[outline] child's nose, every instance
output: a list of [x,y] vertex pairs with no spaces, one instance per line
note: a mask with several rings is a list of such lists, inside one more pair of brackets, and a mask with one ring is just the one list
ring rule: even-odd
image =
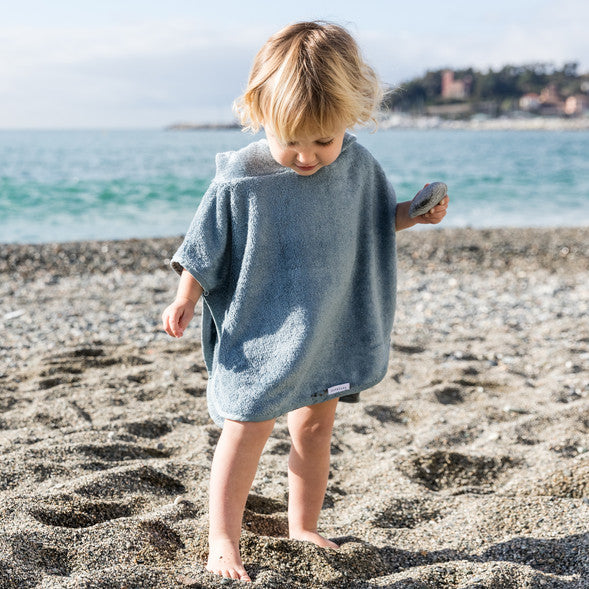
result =
[[298,161],[302,164],[309,164],[314,163],[315,156],[313,151],[309,149],[307,150],[302,150],[298,152],[297,157]]

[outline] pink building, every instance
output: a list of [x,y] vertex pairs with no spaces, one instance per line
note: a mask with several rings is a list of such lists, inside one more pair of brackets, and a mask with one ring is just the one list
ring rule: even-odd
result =
[[454,72],[451,70],[445,70],[442,74],[441,98],[446,99],[464,100],[468,97],[470,88],[470,80],[467,79],[463,80],[454,80]]
[[588,111],[589,111],[589,97],[586,95],[579,94],[568,97],[565,102],[564,111],[566,115],[572,116],[581,115]]

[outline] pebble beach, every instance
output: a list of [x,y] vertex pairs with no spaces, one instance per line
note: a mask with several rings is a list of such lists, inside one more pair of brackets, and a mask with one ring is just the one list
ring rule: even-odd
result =
[[[337,551],[287,539],[286,519],[288,435],[285,418],[279,419],[263,455],[244,516],[241,552],[255,588],[384,588],[404,589],[589,588],[589,227],[540,229],[435,229],[398,234],[399,268],[397,310],[388,375],[379,385],[361,394],[359,403],[338,406],[332,448],[332,467],[319,531],[341,545]],[[205,394],[207,376],[201,353],[198,321],[177,341],[161,331],[160,313],[174,298],[178,278],[168,264],[182,237],[157,239],[0,246],[0,588],[96,589],[244,587],[242,582],[218,579],[205,571],[207,544],[207,485],[211,458],[220,431],[208,417]]]

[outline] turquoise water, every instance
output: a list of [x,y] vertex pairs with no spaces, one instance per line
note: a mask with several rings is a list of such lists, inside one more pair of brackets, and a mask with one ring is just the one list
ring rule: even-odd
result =
[[[153,237],[178,235],[185,232],[199,200],[214,174],[214,154],[221,151],[238,148],[253,140],[251,136],[236,130],[186,132],[144,131],[0,131],[0,242],[35,243],[58,241]],[[527,132],[419,130],[387,130],[374,133],[358,132],[359,141],[368,147],[380,161],[396,189],[400,200],[409,200],[425,182],[439,180],[447,182],[452,203],[445,225],[449,227],[486,227],[585,226],[589,224],[589,132]]]

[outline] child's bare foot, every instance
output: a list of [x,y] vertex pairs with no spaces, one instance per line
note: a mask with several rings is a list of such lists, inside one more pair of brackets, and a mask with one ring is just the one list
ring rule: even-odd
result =
[[336,549],[339,549],[339,546],[335,543],[322,536],[316,532],[303,530],[296,533],[290,533],[290,538],[292,539],[311,542],[321,547]]
[[229,539],[222,539],[209,542],[209,554],[206,569],[210,572],[223,577],[249,582],[252,582],[244,567],[239,552],[238,545]]

